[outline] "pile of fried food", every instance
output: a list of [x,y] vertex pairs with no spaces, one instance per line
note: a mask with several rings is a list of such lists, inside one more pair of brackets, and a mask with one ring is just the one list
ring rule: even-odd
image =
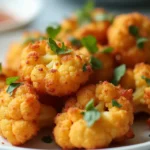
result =
[[107,147],[113,142],[118,142],[126,140],[133,137],[132,128],[134,118],[134,114],[138,112],[143,112],[150,113],[150,22],[149,18],[139,13],[135,13],[123,14],[115,16],[102,9],[94,7],[92,2],[88,2],[83,8],[69,18],[64,20],[60,25],[54,25],[47,28],[45,33],[35,32],[29,32],[24,34],[23,39],[18,42],[11,45],[5,62],[1,67],[0,84],[0,135],[5,138],[13,145],[19,145],[23,144],[37,135],[38,131],[42,128],[51,127],[53,131],[49,130],[49,134],[53,133],[54,140],[62,149],[84,148],[88,149],[93,148],[102,148]]

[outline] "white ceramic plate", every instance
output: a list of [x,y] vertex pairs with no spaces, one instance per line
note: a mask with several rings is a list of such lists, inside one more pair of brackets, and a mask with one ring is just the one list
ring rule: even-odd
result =
[[8,30],[17,28],[25,25],[32,21],[38,14],[40,10],[42,5],[41,4],[41,0],[0,0],[0,13],[1,11],[3,15],[4,14],[10,16],[12,19],[13,20],[9,19],[5,21],[1,22],[0,23],[0,32]]

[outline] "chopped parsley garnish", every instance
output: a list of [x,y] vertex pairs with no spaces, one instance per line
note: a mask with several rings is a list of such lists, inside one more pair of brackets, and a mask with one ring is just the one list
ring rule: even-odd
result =
[[145,43],[150,40],[147,39],[149,38],[142,37],[139,35],[139,31],[138,27],[132,25],[130,26],[129,27],[129,33],[136,38],[136,44],[139,49],[142,49],[143,48]]
[[54,39],[58,34],[61,30],[61,26],[60,25],[56,25],[54,26],[49,26],[46,28],[46,32],[48,36],[49,37]]
[[138,27],[137,27],[133,25],[129,26],[129,32],[132,36],[137,37],[139,37],[139,31]]
[[143,45],[149,40],[147,38],[141,37],[142,38],[138,38],[136,42],[138,47],[141,49],[145,46]]
[[21,85],[23,84],[21,83],[11,83],[7,89],[7,91],[6,92],[10,94],[11,96],[13,92],[13,91]]
[[62,46],[60,47],[57,45],[55,41],[51,38],[49,38],[48,43],[48,44],[53,52],[59,55],[67,54],[72,52],[72,50],[67,49],[67,48],[62,41]]
[[114,98],[112,101],[112,106],[115,107],[121,108],[122,106],[122,105],[118,103]]
[[86,66],[87,68],[87,64],[84,64],[82,68],[83,72],[86,72],[87,70]]
[[95,20],[98,21],[110,21],[108,22],[112,23],[115,17],[114,15],[107,13],[99,13],[101,14],[97,14],[95,17]]
[[87,104],[85,108],[85,111],[83,112],[82,113],[84,119],[87,123],[88,127],[91,127],[99,118],[100,120],[101,115],[99,111],[98,111],[94,105],[94,99],[91,99]]
[[112,47],[108,47],[104,49],[103,49],[102,53],[110,53],[114,50],[113,49]]
[[150,78],[144,77],[146,76],[141,76],[141,78],[145,80],[148,85],[149,87],[150,85]]
[[14,77],[10,77],[6,79],[6,84],[9,85],[17,81],[19,78],[20,77],[16,76]]
[[2,63],[0,63],[0,75],[2,72]]
[[77,39],[74,37],[69,37],[69,39],[68,39],[71,43],[73,46],[81,47],[82,46],[81,41]]
[[47,135],[49,136],[44,136],[42,137],[42,141],[46,143],[52,143],[53,142],[53,138],[52,140],[51,136]]
[[13,94],[13,91],[21,85],[23,84],[21,83],[14,83],[20,78],[17,76],[15,77],[10,77],[6,79],[6,84],[9,85],[6,91],[8,93],[11,95]]
[[97,42],[96,38],[92,36],[88,35],[90,36],[87,36],[81,39],[81,41],[82,45],[86,47],[89,52],[93,54],[97,52],[98,51]]
[[90,60],[90,64],[93,70],[97,70],[101,69],[103,65],[101,61],[98,59],[92,56],[91,56]]
[[118,85],[119,82],[124,75],[126,71],[126,66],[127,65],[123,64],[119,66],[114,69],[114,76],[112,82],[114,85]]
[[92,18],[91,17],[91,13],[94,8],[94,4],[92,0],[89,0],[85,5],[84,7],[79,10],[78,10],[76,15],[77,15],[78,24],[81,25],[87,24],[87,23],[91,22]]

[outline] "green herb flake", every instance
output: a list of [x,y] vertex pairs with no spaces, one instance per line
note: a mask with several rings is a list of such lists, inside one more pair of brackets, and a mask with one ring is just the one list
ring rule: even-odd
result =
[[52,140],[51,136],[47,135],[49,136],[44,136],[42,137],[42,141],[46,143],[52,143],[53,142],[53,138]]
[[132,36],[137,37],[139,36],[139,31],[138,27],[137,27],[133,25],[129,26],[129,32]]
[[102,53],[107,53],[107,54],[112,52],[113,50],[113,48],[112,47],[108,47],[104,49],[103,49]]
[[94,99],[91,99],[87,104],[85,108],[85,111],[80,114],[82,114],[84,119],[87,123],[88,127],[91,127],[96,121],[100,119],[101,115],[99,111],[95,108],[94,103]]
[[141,37],[139,38],[138,38],[136,42],[138,47],[138,48],[142,49],[143,48],[145,43],[150,40],[146,39],[148,38]]
[[61,26],[60,25],[56,25],[54,26],[50,26],[46,28],[46,32],[48,36],[49,37],[54,39],[60,32],[61,30]]
[[84,64],[82,68],[83,72],[86,72],[87,70],[86,66],[87,68],[87,64]]
[[20,77],[16,76],[14,77],[10,77],[6,79],[6,84],[9,85],[17,81],[19,78]]
[[0,75],[2,72],[2,63],[0,63]]
[[127,65],[123,64],[119,66],[114,69],[114,77],[112,81],[112,82],[114,85],[118,85],[119,82],[124,75],[126,71],[126,66]]
[[122,105],[118,103],[114,98],[112,101],[112,106],[115,107],[121,108],[122,106]]
[[72,52],[72,50],[68,50],[66,46],[65,47],[64,43],[62,43],[62,47],[59,47],[56,43],[52,38],[49,38],[48,43],[48,44],[53,52],[59,55],[67,54]]
[[11,96],[13,93],[13,91],[21,85],[23,84],[21,83],[11,83],[7,89],[6,92],[10,94]]
[[110,21],[108,22],[112,23],[115,17],[114,15],[108,13],[104,13],[102,14],[101,12],[99,15],[98,13],[95,17],[95,20],[98,21]]
[[92,0],[89,0],[85,5],[84,7],[77,11],[76,15],[77,15],[78,24],[81,25],[87,24],[88,23],[92,21],[91,14],[91,13],[94,8],[94,4]]
[[6,91],[8,93],[11,95],[13,94],[13,91],[21,85],[23,84],[21,83],[13,83],[15,82],[20,78],[17,76],[15,77],[10,77],[6,79],[6,84],[9,85]]
[[130,26],[129,27],[129,33],[136,38],[136,44],[139,49],[140,49],[144,48],[144,44],[148,41],[149,41],[149,39],[144,37],[142,37],[139,35],[139,31],[138,27],[132,25]]
[[73,46],[81,47],[82,46],[81,41],[77,39],[74,37],[69,37],[69,39],[68,39],[71,43]]
[[94,54],[95,53],[98,51],[97,42],[96,38],[92,36],[88,35],[90,36],[87,36],[81,39],[81,41],[82,45],[86,47],[90,53]]
[[98,59],[92,56],[91,56],[90,60],[90,64],[93,70],[97,70],[101,69],[103,65],[101,61]]
[[144,77],[146,76],[141,76],[141,78],[145,80],[148,85],[149,87],[150,85],[150,78]]

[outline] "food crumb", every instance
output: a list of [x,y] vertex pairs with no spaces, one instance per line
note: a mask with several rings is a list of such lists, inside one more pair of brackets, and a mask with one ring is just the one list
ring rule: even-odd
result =
[[52,140],[51,136],[47,135],[48,136],[43,136],[42,139],[43,142],[48,143],[52,143],[53,140]]

